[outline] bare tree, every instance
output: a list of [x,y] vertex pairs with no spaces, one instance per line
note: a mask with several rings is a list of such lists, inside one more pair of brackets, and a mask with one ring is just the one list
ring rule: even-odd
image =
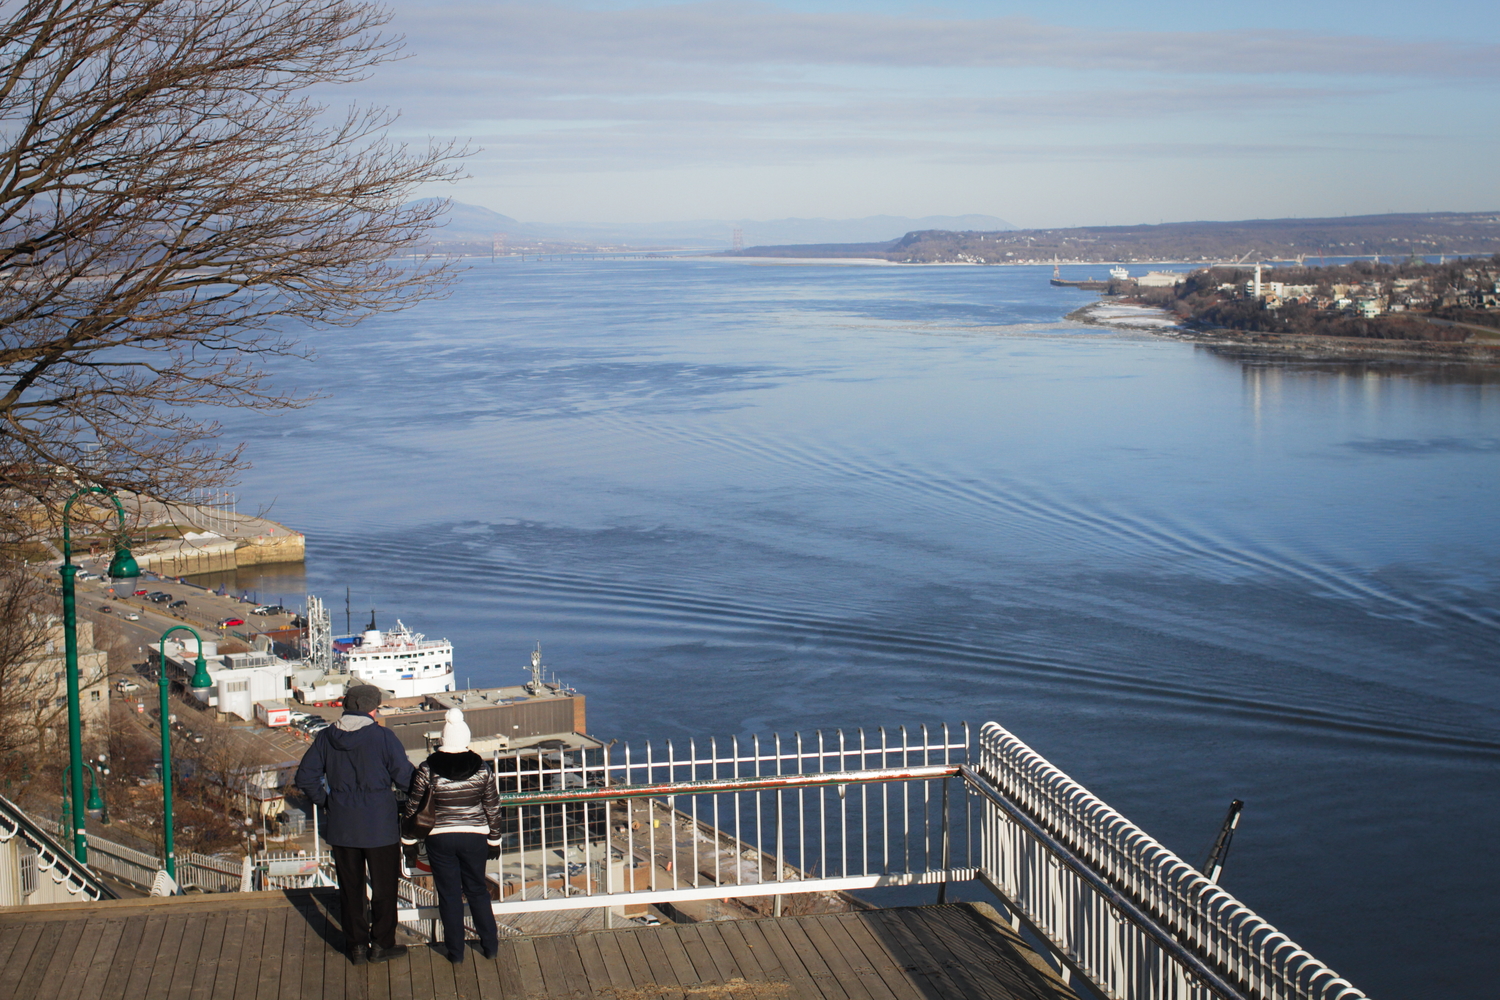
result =
[[54,705],[56,684],[51,677],[37,677],[36,663],[51,652],[47,647],[56,628],[49,627],[58,604],[41,579],[18,563],[0,559],[0,784],[13,796],[14,783],[28,781],[37,770],[39,762],[48,759],[47,748],[39,745],[64,710]]
[[445,209],[444,201],[408,202],[415,186],[456,177],[461,149],[431,142],[416,150],[386,138],[394,116],[385,109],[354,107],[336,114],[310,92],[361,78],[396,54],[399,41],[380,34],[388,15],[379,7],[353,0],[0,0],[0,327],[0,491],[50,503],[85,482],[172,500],[195,487],[225,482],[239,464],[239,449],[216,443],[217,425],[201,416],[203,405],[287,407],[300,401],[269,384],[265,361],[305,352],[290,334],[299,324],[342,325],[439,293],[448,276],[442,265],[399,261]]

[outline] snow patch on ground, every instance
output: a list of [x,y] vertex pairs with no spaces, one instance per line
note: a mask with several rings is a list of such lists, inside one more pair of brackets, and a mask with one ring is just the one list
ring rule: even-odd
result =
[[1068,315],[1068,319],[1089,324],[1162,333],[1178,329],[1176,317],[1169,312],[1153,307],[1109,301],[1100,301],[1083,307]]

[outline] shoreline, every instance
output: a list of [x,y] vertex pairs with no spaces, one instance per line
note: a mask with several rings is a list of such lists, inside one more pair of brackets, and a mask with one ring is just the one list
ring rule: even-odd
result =
[[1268,334],[1226,329],[1194,329],[1182,325],[1165,310],[1104,298],[1069,312],[1063,319],[1081,324],[1125,330],[1242,354],[1261,354],[1298,360],[1321,361],[1401,360],[1500,365],[1500,343],[1418,341],[1328,337],[1300,334]]

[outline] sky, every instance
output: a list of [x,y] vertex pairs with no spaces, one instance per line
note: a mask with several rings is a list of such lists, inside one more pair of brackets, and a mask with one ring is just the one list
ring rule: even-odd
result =
[[473,143],[466,181],[427,191],[535,223],[991,214],[1026,228],[1400,212],[1500,210],[1500,3],[1461,1],[1314,0],[1221,4],[1167,0],[1022,5],[1004,0],[934,4],[825,0],[647,2],[389,0],[392,32],[406,36],[406,57],[335,96],[399,109],[401,138],[456,137]]

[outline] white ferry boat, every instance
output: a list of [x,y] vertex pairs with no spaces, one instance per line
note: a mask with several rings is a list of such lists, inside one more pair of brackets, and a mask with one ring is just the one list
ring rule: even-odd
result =
[[371,629],[364,632],[358,644],[347,648],[343,655],[343,666],[350,674],[393,693],[397,697],[412,697],[454,690],[453,645],[447,640],[428,640],[420,633],[414,633],[398,620],[396,629],[384,631]]
[[1108,271],[1114,280],[1121,281],[1128,279],[1129,275],[1128,269],[1123,266],[1116,266]]

